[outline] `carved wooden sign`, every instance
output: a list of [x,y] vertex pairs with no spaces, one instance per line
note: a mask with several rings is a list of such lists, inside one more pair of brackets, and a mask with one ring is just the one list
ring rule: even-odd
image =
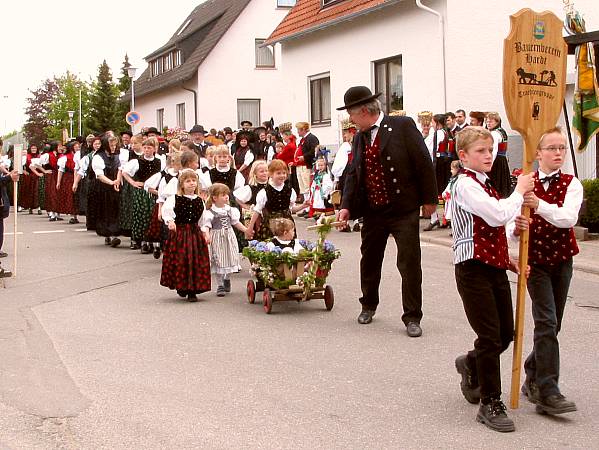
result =
[[562,36],[562,21],[550,11],[538,13],[526,7],[510,17],[511,23],[510,35],[504,41],[503,95],[505,107],[510,126],[521,134],[525,143],[526,157],[522,162],[533,164],[537,143],[544,132],[557,124],[563,103],[565,93],[567,46]]

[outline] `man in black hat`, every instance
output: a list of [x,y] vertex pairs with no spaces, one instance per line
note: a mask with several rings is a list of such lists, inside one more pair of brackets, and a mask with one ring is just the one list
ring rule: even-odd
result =
[[423,333],[420,324],[422,316],[422,277],[419,235],[419,209],[423,204],[425,214],[430,214],[436,209],[437,191],[434,171],[428,151],[421,134],[411,118],[399,116],[391,117],[381,112],[381,104],[377,98],[380,94],[373,94],[365,85],[349,88],[344,97],[345,105],[337,110],[347,109],[351,121],[360,130],[354,137],[352,148],[352,162],[347,166],[341,209],[338,218],[344,228],[349,219],[363,218],[360,270],[362,311],[358,318],[358,323],[367,324],[371,322],[379,302],[379,289],[382,265],[388,237],[392,234],[397,246],[397,266],[402,278],[403,321],[410,337],[418,337]]
[[131,131],[126,130],[128,131],[122,131],[120,134],[122,143],[121,148],[128,150],[131,150],[131,138],[133,135]]
[[143,134],[146,138],[154,137],[158,140],[159,144],[158,153],[159,155],[163,155],[168,153],[168,144],[164,141],[159,138],[160,135],[161,137],[161,132],[155,127],[148,127]]
[[205,141],[205,130],[203,126],[195,124],[189,132],[190,137],[194,146],[194,150],[199,158],[205,158],[206,154],[206,149],[211,145]]
[[252,122],[248,120],[242,120],[240,123],[241,129],[245,131],[251,131],[251,130],[253,126]]

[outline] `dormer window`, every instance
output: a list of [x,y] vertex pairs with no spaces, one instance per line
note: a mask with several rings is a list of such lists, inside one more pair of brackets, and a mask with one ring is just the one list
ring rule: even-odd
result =
[[322,7],[324,8],[333,4],[339,3],[344,0],[321,0]]
[[150,69],[151,77],[154,77],[171,70],[181,65],[182,63],[182,56],[180,50],[174,50],[158,57],[150,62]]

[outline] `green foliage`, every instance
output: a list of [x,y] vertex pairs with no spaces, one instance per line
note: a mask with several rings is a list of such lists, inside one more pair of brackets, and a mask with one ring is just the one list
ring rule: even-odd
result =
[[47,117],[48,121],[45,131],[48,139],[53,140],[62,140],[62,129],[70,130],[70,126],[69,122],[68,111],[74,111],[73,120],[73,135],[77,136],[79,128],[79,93],[81,89],[82,105],[82,112],[89,112],[89,85],[77,78],[77,76],[67,71],[65,75],[54,79],[58,89],[49,104]]
[[584,197],[586,201],[586,205],[584,213],[581,215],[580,220],[581,225],[588,228],[593,232],[599,232],[599,179],[590,179],[588,180],[583,180],[582,182],[584,190]]
[[117,110],[117,119],[122,121],[118,126],[117,132],[124,131],[130,127],[126,122],[125,117],[130,109],[130,102],[122,100],[122,96],[126,94],[131,88],[131,79],[128,75],[127,69],[132,65],[129,62],[128,56],[126,53],[121,70],[121,75],[118,80],[117,84],[119,92],[119,98]]
[[90,97],[90,112],[87,123],[90,130],[97,133],[101,133],[110,130],[118,132],[123,128],[124,119],[117,116],[118,110],[119,90],[113,81],[111,70],[105,60],[99,67],[97,80],[92,83]]

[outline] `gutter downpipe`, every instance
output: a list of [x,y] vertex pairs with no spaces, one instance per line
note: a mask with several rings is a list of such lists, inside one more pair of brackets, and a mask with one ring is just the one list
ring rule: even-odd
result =
[[443,111],[447,111],[447,88],[446,65],[445,33],[444,31],[445,27],[444,22],[443,15],[437,11],[430,8],[422,4],[422,0],[416,0],[416,5],[418,8],[433,14],[439,18],[439,27],[441,36],[442,44],[442,54],[443,76]]
[[194,123],[192,126],[198,123],[198,112],[197,97],[197,93],[195,90],[187,88],[182,84],[181,83],[181,88],[185,90],[193,93],[194,105]]

